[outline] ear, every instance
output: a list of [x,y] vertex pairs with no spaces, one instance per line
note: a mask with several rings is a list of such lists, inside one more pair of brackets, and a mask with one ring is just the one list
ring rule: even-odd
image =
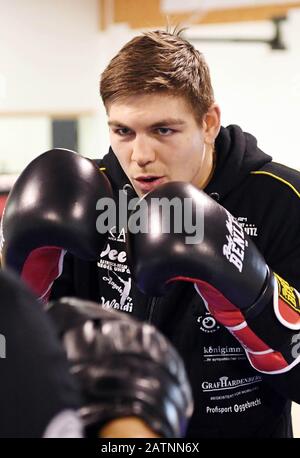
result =
[[221,123],[220,119],[221,117],[221,113],[220,108],[217,104],[213,104],[204,116],[202,125],[203,129],[204,137],[204,142],[207,144],[213,144],[220,130]]

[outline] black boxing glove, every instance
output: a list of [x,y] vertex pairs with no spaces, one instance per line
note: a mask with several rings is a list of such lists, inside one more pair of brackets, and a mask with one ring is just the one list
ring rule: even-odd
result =
[[154,431],[161,436],[174,438],[183,436],[193,409],[190,386],[180,357],[168,341],[152,326],[135,320],[119,312],[103,310],[94,303],[71,298],[63,298],[56,302],[50,302],[47,307],[48,312],[54,321],[71,365],[71,372],[78,378],[84,400],[80,413],[88,436],[97,434],[101,427],[111,420],[118,418],[132,416],[140,418]]
[[[299,293],[279,276],[273,273],[252,241],[244,232],[235,219],[227,210],[190,184],[178,182],[174,182],[159,186],[141,200],[136,210],[140,219],[148,222],[148,229],[138,233],[132,226],[137,217],[132,213],[129,222],[128,252],[132,271],[141,290],[149,295],[160,295],[165,293],[168,283],[179,280],[193,282],[197,290],[211,314],[233,334],[244,347],[251,365],[259,371],[269,374],[278,374],[288,371],[300,362],[300,356],[293,349],[296,331],[300,329],[299,302]],[[163,198],[168,202],[176,198],[179,211],[192,209],[190,216],[197,220],[198,241],[193,240],[182,223],[183,229],[178,231],[178,224],[183,222],[180,213],[171,221],[169,211],[162,211],[162,207],[156,204]]]
[[50,320],[41,309],[34,296],[15,274],[6,270],[0,270],[0,371],[1,375],[0,384],[0,438],[30,438],[53,437],[82,437],[82,426],[78,411],[81,403],[80,392],[75,379],[69,372],[69,365],[54,327]]
[[96,260],[104,245],[106,238],[106,234],[100,234],[96,228],[96,204],[99,199],[113,196],[108,178],[97,168],[94,162],[66,149],[54,149],[39,156],[28,165],[18,178],[8,197],[1,225],[1,240],[0,244],[3,266],[8,267],[17,272],[39,297],[46,301],[49,296],[53,282],[62,272],[64,254],[69,251],[77,257],[87,260]]

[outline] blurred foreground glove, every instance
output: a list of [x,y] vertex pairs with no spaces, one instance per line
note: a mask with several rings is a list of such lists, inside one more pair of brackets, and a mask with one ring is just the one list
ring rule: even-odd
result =
[[35,298],[25,285],[11,272],[0,270],[0,406],[0,438],[30,438],[53,437],[82,437],[82,426],[77,411],[81,403],[79,390],[75,380],[69,372],[69,365],[60,343],[53,324],[41,309]]
[[[205,194],[190,184],[178,182],[162,184],[142,199],[137,207],[139,218],[148,222],[147,230],[137,232],[132,226],[136,219],[134,213],[129,220],[128,252],[132,271],[141,290],[149,295],[162,295],[166,291],[168,283],[180,280],[194,283],[197,290],[211,314],[234,335],[245,349],[251,365],[259,371],[269,374],[278,374],[291,370],[300,360],[300,356],[295,347],[295,338],[300,327],[299,293],[283,279],[272,272],[255,245],[228,211]],[[170,202],[175,203],[174,219],[170,218]],[[194,236],[191,235],[192,222],[196,222]],[[165,204],[157,205],[161,198],[165,199]]]
[[97,435],[102,426],[109,421],[117,418],[133,416],[143,419],[148,426],[159,435],[173,438],[183,436],[193,409],[190,387],[182,361],[172,346],[154,327],[137,321],[119,312],[102,310],[95,303],[69,298],[63,298],[56,302],[49,303],[47,310],[56,325],[71,365],[71,371],[77,378],[81,386],[84,403],[80,411],[88,435]]
[[30,163],[21,174],[9,194],[1,224],[1,231],[0,244],[3,266],[10,268],[17,272],[39,297],[46,301],[49,296],[53,282],[62,272],[64,254],[68,251],[81,259],[90,260],[96,260],[105,243],[106,235],[97,231],[96,224],[96,204],[99,199],[111,197],[112,193],[109,181],[103,173],[99,171],[94,162],[66,149],[53,149],[39,156]]

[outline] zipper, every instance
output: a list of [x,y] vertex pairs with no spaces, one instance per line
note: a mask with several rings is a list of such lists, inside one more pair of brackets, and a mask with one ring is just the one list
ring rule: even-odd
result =
[[147,308],[148,310],[147,317],[147,321],[150,323],[152,323],[152,320],[155,306],[157,303],[159,299],[158,297],[153,297],[149,300],[149,304]]

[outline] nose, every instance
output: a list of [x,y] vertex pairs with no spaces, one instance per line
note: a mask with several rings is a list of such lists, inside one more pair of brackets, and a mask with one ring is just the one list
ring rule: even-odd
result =
[[143,167],[149,163],[154,162],[155,158],[155,152],[149,141],[142,136],[136,135],[132,147],[132,151],[131,160],[136,162],[140,167]]

